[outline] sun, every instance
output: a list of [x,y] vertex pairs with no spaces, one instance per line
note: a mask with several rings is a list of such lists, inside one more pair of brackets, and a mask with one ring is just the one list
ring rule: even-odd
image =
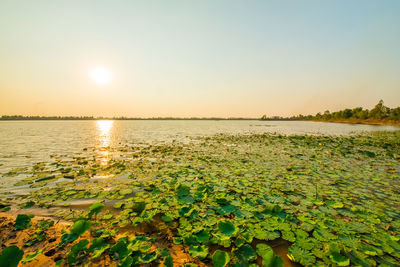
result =
[[102,66],[95,66],[90,72],[90,76],[91,78],[96,84],[101,85],[106,85],[110,83],[112,79],[112,75],[110,71],[106,68]]

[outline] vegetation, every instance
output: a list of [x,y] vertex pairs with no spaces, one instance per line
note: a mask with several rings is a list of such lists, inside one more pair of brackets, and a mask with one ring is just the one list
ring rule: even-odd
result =
[[314,120],[321,120],[325,121],[334,120],[366,120],[389,121],[400,121],[400,107],[394,108],[390,108],[385,106],[382,100],[381,99],[377,105],[374,108],[370,110],[359,107],[352,109],[347,109],[331,113],[328,111],[326,111],[322,114],[318,113],[311,118]]
[[188,118],[182,117],[153,117],[149,118],[133,117],[104,117],[82,116],[33,116],[11,115],[4,115],[0,117],[0,120],[259,120],[255,118],[239,118],[241,117],[236,118],[232,117],[233,118],[211,117],[186,117]]
[[[188,144],[175,143],[129,146],[122,145],[109,153],[116,154],[105,165],[95,148],[87,148],[86,154],[70,155],[53,155],[54,161],[38,163],[29,169],[18,169],[3,174],[5,180],[10,172],[19,186],[31,188],[31,192],[24,196],[1,194],[3,210],[9,206],[29,214],[35,209],[48,209],[55,218],[74,222],[56,239],[57,246],[46,244],[46,238],[35,238],[34,249],[44,249],[44,254],[36,255],[21,246],[17,247],[2,240],[7,247],[2,249],[1,261],[5,263],[12,254],[14,259],[36,262],[44,258],[64,265],[121,266],[146,266],[150,263],[168,266],[279,266],[292,262],[307,266],[400,266],[400,182],[400,131],[339,137],[331,136],[286,136],[269,134],[253,135],[219,135],[212,137],[199,138]],[[14,231],[31,231],[39,236],[46,227],[55,228],[49,223],[40,226],[31,220],[31,215],[21,215],[7,227],[15,227]],[[93,200],[92,205],[83,209],[76,205],[83,200]],[[278,253],[281,245],[288,249],[287,255]],[[64,175],[70,175],[75,179],[63,179]],[[32,247],[32,237],[25,241]]]
[[315,116],[309,115],[306,116],[302,115],[294,116],[286,118],[282,117],[272,117],[268,118],[265,114],[260,120],[313,120],[317,121],[350,122],[369,122],[373,123],[380,122],[395,122],[400,123],[400,107],[394,108],[390,108],[385,106],[382,100],[377,104],[374,108],[370,110],[359,107],[351,109],[346,109],[335,112],[326,111],[322,114],[318,112]]

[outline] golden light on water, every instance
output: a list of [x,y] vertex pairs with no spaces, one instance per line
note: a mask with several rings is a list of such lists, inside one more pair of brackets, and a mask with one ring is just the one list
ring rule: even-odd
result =
[[95,123],[97,123],[98,137],[99,144],[100,158],[100,163],[102,166],[107,165],[110,159],[109,160],[110,152],[110,147],[109,147],[111,140],[111,133],[113,126],[114,121],[112,120],[99,120]]

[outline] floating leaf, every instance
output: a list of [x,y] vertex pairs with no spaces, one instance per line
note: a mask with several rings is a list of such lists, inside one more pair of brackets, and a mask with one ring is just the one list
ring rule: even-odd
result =
[[85,232],[91,228],[91,222],[84,219],[79,219],[73,224],[70,230],[71,234],[74,234],[78,236],[82,235]]
[[304,249],[297,246],[293,246],[293,245],[289,247],[288,254],[289,259],[295,262],[301,263],[303,265],[307,266],[312,264],[315,263],[316,259],[315,256],[308,251]]
[[127,257],[118,264],[118,267],[131,267],[133,263],[134,260],[133,259],[131,256],[129,256]]
[[235,233],[236,229],[234,225],[231,222],[227,221],[220,221],[218,224],[219,231],[224,234],[228,236],[232,236]]
[[245,244],[238,248],[234,253],[237,258],[241,261],[246,262],[250,262],[256,259],[257,257],[257,255],[253,248],[248,244]]
[[337,252],[332,252],[330,256],[329,254],[330,259],[339,266],[348,266],[350,264],[350,260],[346,257]]
[[32,261],[38,256],[43,253],[43,249],[39,250],[36,250],[38,251],[31,253],[27,255],[26,256],[21,262],[23,264],[28,263]]
[[15,229],[20,230],[26,229],[30,227],[32,225],[31,220],[34,216],[35,215],[30,214],[19,214],[16,219],[14,225]]
[[217,267],[223,267],[227,265],[229,263],[230,259],[229,255],[227,252],[219,250],[216,250],[213,255],[212,260],[214,266]]
[[205,258],[208,254],[208,247],[206,246],[190,246],[189,249],[189,255],[194,258],[195,257],[199,257],[200,260]]
[[168,267],[173,267],[173,258],[169,255],[165,258],[163,266]]
[[112,258],[120,260],[123,259],[129,255],[132,251],[132,249],[128,248],[128,240],[125,236],[125,238],[120,238],[117,243],[113,246],[112,246],[110,250],[110,254]]
[[92,204],[89,208],[90,209],[89,216],[90,218],[93,214],[96,215],[104,208],[104,204],[99,202],[97,203]]
[[21,260],[23,256],[24,252],[18,248],[19,247],[12,245],[14,246],[11,246],[5,247],[1,253],[0,258],[0,267],[16,267]]
[[163,215],[161,219],[165,222],[169,222],[173,221],[173,217],[172,219],[171,217],[167,215]]
[[118,192],[122,195],[127,195],[132,193],[133,192],[132,189],[122,189]]
[[92,240],[92,244],[89,249],[91,252],[92,250],[92,258],[96,258],[102,255],[104,251],[110,247],[110,245],[105,242],[103,238],[96,238]]
[[263,267],[283,267],[283,261],[281,257],[275,255],[271,247],[265,244],[261,243],[259,243],[258,245],[257,243],[256,250],[257,254],[262,257],[262,263]]
[[73,265],[75,265],[81,263],[85,260],[86,256],[86,252],[89,241],[86,239],[81,239],[80,242],[71,247],[71,249],[67,256],[67,258],[68,264]]

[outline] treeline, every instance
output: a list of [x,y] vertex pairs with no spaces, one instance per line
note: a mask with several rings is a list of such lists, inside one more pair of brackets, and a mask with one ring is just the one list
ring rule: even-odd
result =
[[394,108],[390,108],[384,105],[383,100],[380,100],[378,104],[376,104],[374,108],[370,110],[358,107],[351,109],[346,109],[334,112],[331,112],[328,110],[323,113],[318,113],[315,115],[300,115],[289,117],[280,117],[276,116],[267,118],[265,114],[260,120],[305,120],[328,121],[354,121],[389,122],[400,122],[400,107]]
[[92,116],[31,116],[13,115],[4,115],[0,117],[0,120],[91,120],[96,119]]
[[8,115],[4,115],[0,117],[0,120],[259,120],[256,118],[236,118],[234,117],[230,118],[208,117],[191,117],[187,118],[175,117],[153,117],[149,118],[131,117],[104,117],[82,116],[36,116]]
[[384,105],[384,103],[381,99],[378,104],[374,108],[370,110],[359,107],[351,109],[346,109],[330,113],[328,110],[323,113],[324,114],[318,113],[311,119],[318,120],[327,120],[325,121],[334,120],[365,120],[388,121],[400,121],[400,107],[394,108],[390,108]]

